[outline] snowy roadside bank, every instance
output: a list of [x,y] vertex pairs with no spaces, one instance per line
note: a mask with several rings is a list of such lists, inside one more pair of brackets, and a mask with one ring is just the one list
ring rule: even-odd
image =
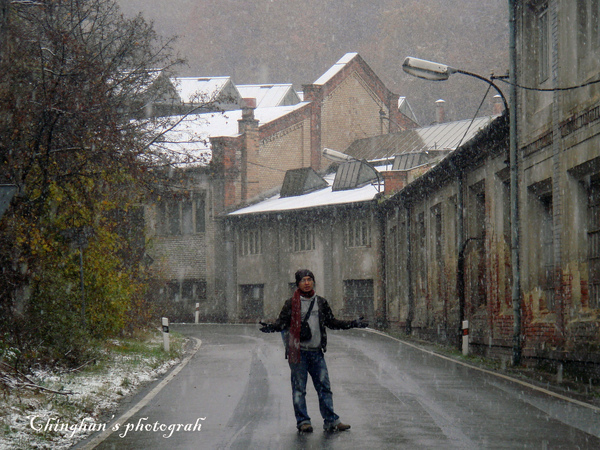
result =
[[171,352],[163,352],[161,333],[154,333],[143,340],[125,339],[114,339],[106,342],[102,349],[100,357],[94,364],[89,364],[77,371],[59,371],[37,370],[27,378],[42,389],[20,386],[0,390],[0,449],[64,449],[69,448],[93,433],[106,427],[121,400],[135,393],[141,386],[158,378],[181,361],[185,338],[171,333]]

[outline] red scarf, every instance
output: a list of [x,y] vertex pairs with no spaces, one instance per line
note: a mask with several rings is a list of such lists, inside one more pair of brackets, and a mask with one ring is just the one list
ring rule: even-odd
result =
[[313,289],[309,293],[305,293],[298,289],[293,293],[292,302],[291,320],[288,341],[288,359],[289,363],[300,363],[300,333],[302,317],[301,310],[301,296],[310,298],[315,295]]

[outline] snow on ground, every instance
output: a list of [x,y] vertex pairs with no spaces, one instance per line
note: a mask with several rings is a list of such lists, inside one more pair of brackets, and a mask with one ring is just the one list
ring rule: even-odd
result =
[[[69,448],[86,437],[108,425],[116,413],[120,400],[134,393],[145,383],[157,379],[180,361],[180,357],[175,354],[168,355],[155,352],[150,355],[139,352],[122,354],[112,351],[106,353],[106,363],[100,363],[98,367],[92,366],[81,372],[53,372],[45,370],[36,371],[28,377],[39,386],[61,392],[73,392],[68,395],[62,395],[25,389],[12,389],[8,392],[0,391],[0,449],[64,449]],[[151,347],[160,347],[160,342],[156,339],[147,343]],[[113,340],[112,345],[118,347],[121,343]]]

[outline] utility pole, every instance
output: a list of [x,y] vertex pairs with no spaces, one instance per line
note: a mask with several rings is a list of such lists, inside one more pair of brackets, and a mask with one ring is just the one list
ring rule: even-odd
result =
[[511,293],[513,308],[513,347],[512,362],[514,366],[520,365],[522,352],[521,307],[520,253],[519,214],[518,164],[517,115],[517,95],[516,91],[517,75],[516,36],[516,0],[509,0],[509,49],[510,69],[509,74],[510,80],[509,125],[510,129],[509,136],[510,187],[511,239],[511,251],[512,285]]

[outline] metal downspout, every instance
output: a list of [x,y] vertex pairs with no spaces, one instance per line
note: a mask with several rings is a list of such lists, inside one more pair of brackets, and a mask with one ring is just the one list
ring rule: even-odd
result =
[[411,218],[410,205],[406,205],[406,234],[408,254],[407,257],[407,274],[408,296],[408,310],[405,330],[407,335],[412,334],[412,323],[414,316],[414,297],[412,277],[412,251],[411,228]]
[[465,319],[465,255],[466,245],[467,243],[464,237],[464,204],[463,181],[463,175],[461,171],[457,169],[458,173],[457,192],[457,245],[459,249],[457,264],[457,293],[459,305],[458,339],[457,344],[460,349],[462,346],[462,324]]
[[509,150],[510,172],[510,198],[511,228],[511,251],[512,285],[511,293],[513,308],[513,345],[512,364],[516,366],[521,364],[522,344],[521,290],[519,249],[520,241],[519,229],[520,225],[519,221],[518,163],[517,140],[517,94],[516,90],[517,76],[516,31],[516,0],[509,0],[509,55],[510,63],[509,76],[510,80],[509,103]]

